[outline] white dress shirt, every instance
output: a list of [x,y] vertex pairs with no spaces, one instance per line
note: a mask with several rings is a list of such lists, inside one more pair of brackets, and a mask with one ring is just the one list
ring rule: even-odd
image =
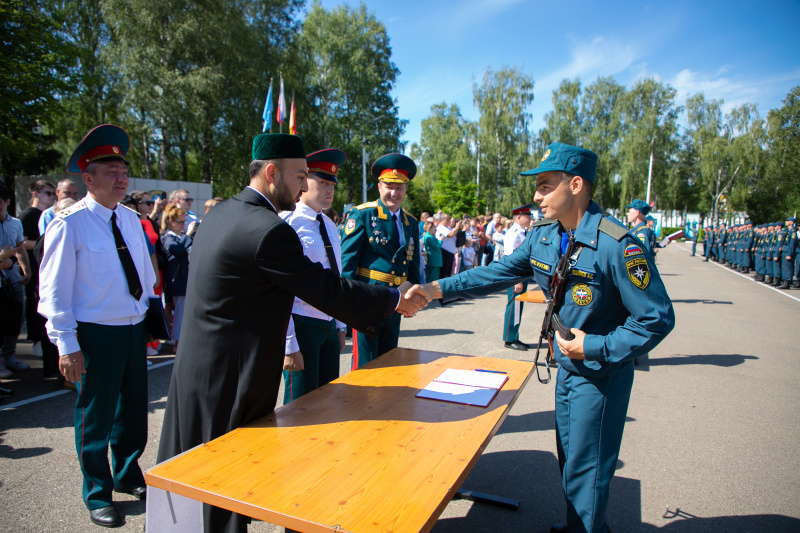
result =
[[[295,230],[303,247],[304,253],[311,261],[319,263],[326,269],[332,268],[324,246],[317,219],[318,213],[302,202],[298,202],[294,211],[285,211],[280,213],[281,218]],[[295,296],[292,313],[329,322],[333,318]],[[333,250],[339,271],[341,273],[341,245],[338,230],[330,218],[322,214],[323,219]],[[286,341],[286,353],[290,354],[299,351],[293,320],[290,320]],[[344,328],[345,324],[337,320],[336,322],[337,328]]]
[[526,232],[524,228],[515,222],[505,235],[503,241],[504,251],[504,255],[511,255],[517,247],[518,247],[525,241]]
[[449,228],[442,223],[436,229],[436,238],[442,242],[441,249],[454,254],[457,252],[456,241],[455,235],[451,237],[446,236],[453,231],[453,228]]
[[[148,298],[154,294],[155,275],[139,217],[134,211],[119,205],[113,211],[98,203],[88,195],[72,206],[59,212],[46,228],[44,251],[40,271],[40,298],[38,311],[47,318],[47,331],[50,339],[58,348],[62,356],[81,350],[76,335],[77,321],[106,325],[134,325],[144,320],[148,307]],[[129,250],[144,292],[138,301],[131,296],[115,243],[110,222],[112,212],[116,212],[116,223]]]

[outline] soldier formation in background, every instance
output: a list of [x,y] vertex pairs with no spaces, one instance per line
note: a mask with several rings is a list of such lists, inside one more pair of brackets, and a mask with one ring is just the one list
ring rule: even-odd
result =
[[789,217],[783,222],[773,222],[754,227],[750,221],[727,228],[724,223],[717,228],[706,228],[703,240],[705,261],[716,261],[743,273],[749,273],[754,270],[753,279],[780,289],[800,288],[800,250],[795,217]]

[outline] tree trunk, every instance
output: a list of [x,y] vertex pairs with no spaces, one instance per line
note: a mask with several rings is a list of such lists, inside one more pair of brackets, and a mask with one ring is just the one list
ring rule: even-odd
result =
[[496,129],[495,135],[496,135],[497,152],[496,173],[496,196],[498,203],[501,198],[501,149],[499,133]]

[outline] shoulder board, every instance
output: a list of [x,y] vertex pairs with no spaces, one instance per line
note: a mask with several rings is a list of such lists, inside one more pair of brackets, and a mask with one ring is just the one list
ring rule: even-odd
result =
[[72,214],[76,213],[86,208],[86,204],[82,202],[74,204],[67,208],[62,210],[55,214],[55,217],[61,218],[65,218]]
[[119,203],[119,207],[123,208],[133,213],[137,216],[137,218],[139,217],[139,213],[133,209],[130,208],[130,207],[120,204]]
[[419,220],[410,213],[404,209],[403,211],[407,217],[415,221],[417,221]]
[[599,230],[605,233],[613,238],[618,241],[621,241],[628,232],[625,228],[613,222],[604,216],[599,223]]
[[558,221],[554,220],[543,219],[538,221],[533,224],[533,227],[548,225],[556,223]]
[[360,210],[366,209],[369,208],[373,208],[377,207],[377,201],[372,201],[374,202],[369,202],[356,206],[355,209]]

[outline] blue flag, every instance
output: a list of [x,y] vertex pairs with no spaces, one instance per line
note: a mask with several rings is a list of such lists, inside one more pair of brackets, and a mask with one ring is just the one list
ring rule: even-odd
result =
[[262,131],[263,132],[267,131],[267,129],[271,129],[272,99],[272,78],[270,81],[270,85],[264,108],[262,115],[263,122]]

